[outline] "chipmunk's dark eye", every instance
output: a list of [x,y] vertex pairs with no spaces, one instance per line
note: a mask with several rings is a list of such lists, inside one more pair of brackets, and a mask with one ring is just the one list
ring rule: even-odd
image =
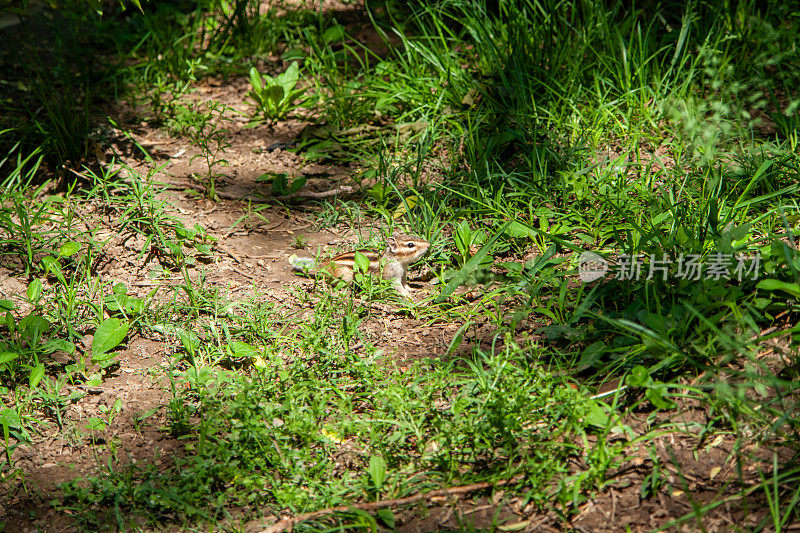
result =
[[408,248],[412,248],[416,245],[412,242],[408,242],[407,245]]

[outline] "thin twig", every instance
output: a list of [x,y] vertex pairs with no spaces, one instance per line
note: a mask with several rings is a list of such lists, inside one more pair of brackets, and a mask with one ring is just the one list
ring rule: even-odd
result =
[[260,523],[247,524],[246,531],[264,533],[279,533],[285,531],[291,531],[295,525],[305,521],[322,517],[337,513],[358,510],[369,511],[402,506],[439,497],[450,496],[459,496],[482,490],[511,484],[521,480],[524,476],[520,475],[509,479],[500,480],[495,482],[485,482],[462,486],[453,487],[424,493],[418,493],[409,497],[385,500],[373,502],[328,508],[309,513],[305,513],[292,518],[284,517],[273,525],[265,527]]
[[318,192],[314,191],[300,191],[286,195],[274,197],[265,196],[241,195],[232,194],[219,191],[217,193],[220,198],[231,200],[245,200],[257,203],[268,203],[272,201],[281,201],[299,197],[300,198],[320,199],[343,194],[353,194],[356,189],[352,186],[343,185],[330,190]]

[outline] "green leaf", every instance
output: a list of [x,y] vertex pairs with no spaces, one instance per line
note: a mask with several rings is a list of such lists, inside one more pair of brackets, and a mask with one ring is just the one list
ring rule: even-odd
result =
[[646,387],[652,382],[649,370],[645,367],[641,365],[636,365],[631,371],[627,378],[627,384],[634,387]]
[[253,358],[257,357],[261,355],[259,351],[251,345],[245,342],[241,341],[235,341],[229,345],[232,352],[235,357],[240,358]]
[[269,100],[273,105],[273,110],[276,111],[283,100],[286,93],[285,89],[279,85],[274,85],[269,87],[268,87],[264,93]]
[[459,224],[453,234],[453,239],[458,250],[464,258],[469,258],[470,254],[470,246],[472,243],[472,231],[466,219]]
[[512,221],[508,221],[487,241],[453,277],[447,285],[443,289],[440,295],[436,298],[435,302],[440,303],[449,297],[460,285],[464,283],[473,270],[479,265],[487,255],[496,241],[505,233]]
[[591,425],[600,428],[606,428],[609,422],[609,416],[606,410],[602,407],[600,403],[594,400],[590,400],[589,411],[583,420]]
[[85,424],[85,428],[91,431],[104,431],[108,425],[101,419],[96,417],[93,417],[88,419],[87,423]]
[[114,364],[116,359],[117,353],[115,352],[110,352],[92,356],[92,362],[98,365],[102,369],[106,368]]
[[509,237],[514,238],[522,238],[529,237],[531,238],[535,236],[535,232],[534,232],[528,227],[516,221],[511,221],[506,229],[506,233]]
[[8,443],[9,435],[9,428],[18,431],[22,429],[22,422],[17,412],[12,409],[8,408],[0,411],[0,423],[3,427],[4,439]]
[[369,270],[369,266],[370,262],[366,255],[359,251],[356,250],[354,260],[355,266],[357,271],[366,274]]
[[19,326],[30,345],[33,346],[37,345],[42,334],[49,330],[51,326],[50,322],[44,318],[38,315],[30,315],[19,321]]
[[2,365],[11,361],[19,357],[19,353],[4,351],[0,353],[0,365]]
[[62,277],[63,276],[60,264],[57,259],[51,256],[43,257],[41,261],[45,268],[45,275],[51,272],[58,277]]
[[371,198],[375,200],[379,203],[383,202],[387,195],[387,187],[383,184],[377,181],[370,189],[366,191],[366,195]]
[[734,228],[733,228],[731,232],[731,236],[734,240],[739,241],[743,240],[749,233],[751,229],[752,223],[746,223],[742,225]]
[[668,392],[665,384],[660,382],[653,385],[646,391],[645,395],[650,402],[656,407],[660,409],[671,409],[675,407],[675,403],[667,398]]
[[112,286],[112,292],[115,294],[122,295],[126,295],[127,293],[127,288],[125,284],[123,283],[118,283]]
[[259,95],[263,88],[263,84],[261,76],[257,69],[252,66],[249,72],[251,85],[253,86],[254,90],[253,92],[257,95]]
[[43,363],[40,363],[31,370],[29,377],[29,384],[31,389],[35,389],[43,377],[45,371],[45,367]]
[[37,303],[41,297],[42,293],[42,282],[37,278],[29,283],[26,293],[28,301],[33,304]]
[[59,252],[59,257],[70,257],[76,253],[80,250],[81,246],[78,242],[72,241],[65,243],[60,247]]
[[287,189],[287,194],[292,194],[296,192],[306,184],[307,180],[307,176],[301,176],[293,180]]
[[45,353],[52,353],[58,351],[63,351],[69,354],[73,354],[76,350],[76,346],[74,343],[70,342],[65,339],[51,339],[46,342],[41,346],[41,350]]
[[285,51],[281,56],[284,61],[299,60],[305,59],[306,55],[302,49],[298,48],[293,48]]
[[186,330],[180,329],[176,331],[179,338],[184,349],[190,356],[194,356],[196,352],[200,345],[200,339],[194,332]]
[[584,368],[593,367],[604,353],[606,352],[607,346],[601,341],[597,341],[585,348],[578,363],[578,368]]
[[793,283],[789,283],[774,279],[767,279],[757,283],[757,288],[769,291],[775,291],[780,290],[790,294],[796,298],[800,298],[800,285]]
[[393,530],[395,527],[396,522],[395,517],[393,513],[390,509],[379,509],[376,514],[381,521],[389,528]]
[[468,330],[475,323],[469,319],[466,323],[461,326],[451,340],[448,347],[447,353],[450,355],[461,345],[464,336]]
[[277,76],[276,81],[284,90],[286,94],[290,93],[294,88],[296,86],[299,79],[299,66],[298,62],[292,62],[286,70],[285,72]]
[[12,301],[6,300],[0,300],[0,310],[4,310],[9,311],[15,309],[15,305]]
[[386,461],[380,456],[370,456],[368,472],[374,486],[378,489],[382,487],[386,479],[387,467]]
[[343,27],[338,25],[336,25],[329,28],[323,33],[322,38],[325,44],[329,44],[335,41],[341,41],[345,35],[345,31]]
[[93,360],[107,353],[119,345],[127,335],[129,328],[129,324],[118,318],[109,318],[100,323],[96,331],[92,343],[92,350]]

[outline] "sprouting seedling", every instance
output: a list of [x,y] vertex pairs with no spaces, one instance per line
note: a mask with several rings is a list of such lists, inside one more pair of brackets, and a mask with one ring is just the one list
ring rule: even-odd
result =
[[299,67],[297,62],[292,62],[290,66],[282,73],[274,77],[262,76],[254,66],[250,70],[250,81],[253,88],[249,93],[259,111],[265,119],[276,119],[280,118],[290,111],[303,105],[304,99],[297,103],[295,102],[303,92],[303,88],[297,88],[299,77]]

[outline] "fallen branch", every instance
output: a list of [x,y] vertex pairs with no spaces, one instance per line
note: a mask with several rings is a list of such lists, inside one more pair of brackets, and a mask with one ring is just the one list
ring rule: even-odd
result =
[[294,198],[301,198],[320,199],[343,194],[353,194],[355,189],[351,186],[340,186],[333,189],[319,192],[313,191],[300,191],[287,195],[271,197],[273,196],[251,195],[252,194],[241,195],[226,193],[222,191],[216,191],[219,198],[229,200],[246,201],[250,201],[254,203],[267,203],[275,201],[282,201]]
[[[243,200],[255,203],[268,203],[274,201],[282,201],[294,198],[300,198],[321,199],[339,195],[353,194],[356,191],[354,186],[342,185],[326,191],[300,191],[286,195],[273,197],[269,196],[246,194],[245,195],[228,193],[219,190],[215,191],[216,196],[221,199],[243,201]],[[163,187],[164,189],[181,190],[189,189],[202,193],[206,193],[209,189],[202,184],[198,184],[185,181],[177,181],[160,178],[154,178],[152,182]],[[63,167],[83,179],[90,179],[85,175],[68,167]],[[124,178],[119,181],[128,185],[132,184],[131,178]]]
[[495,482],[484,482],[442,489],[424,493],[418,493],[409,497],[385,500],[380,501],[328,508],[309,513],[305,513],[292,518],[284,517],[276,523],[266,527],[257,521],[247,524],[245,531],[249,533],[279,533],[285,531],[291,531],[295,525],[308,520],[319,518],[341,512],[346,512],[354,510],[371,511],[402,506],[439,497],[452,496],[459,496],[490,488],[508,485],[521,480],[524,476],[520,475],[509,479],[500,480]]

